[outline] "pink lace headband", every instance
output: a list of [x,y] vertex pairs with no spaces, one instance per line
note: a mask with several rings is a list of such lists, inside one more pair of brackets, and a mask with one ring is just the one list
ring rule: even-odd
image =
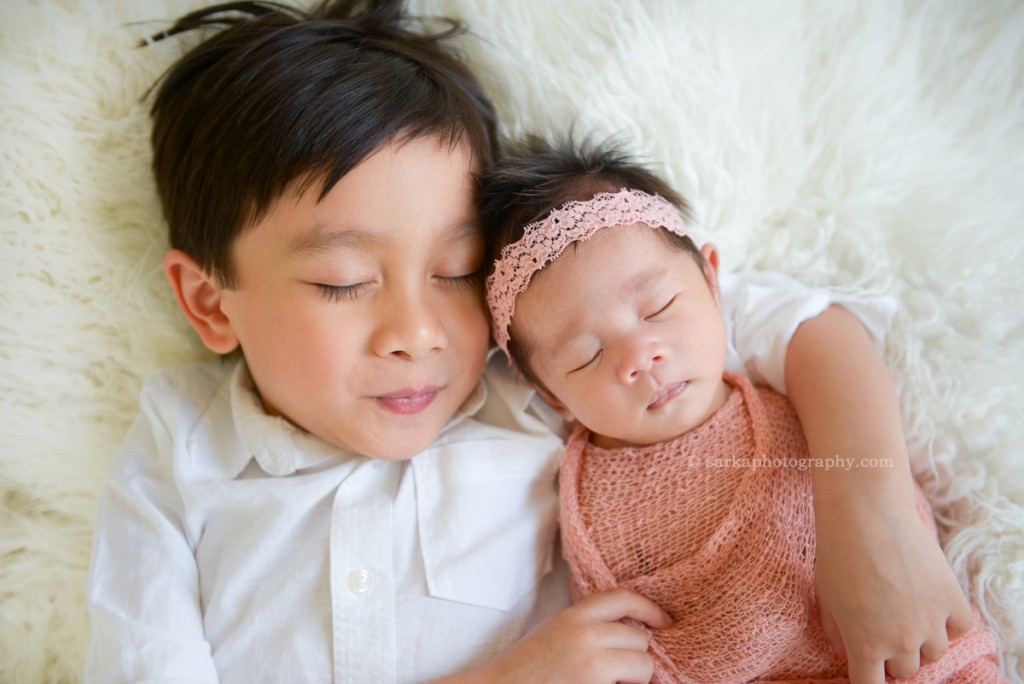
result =
[[662,197],[635,190],[623,189],[614,193],[598,193],[588,201],[570,201],[552,211],[544,218],[526,226],[521,239],[504,247],[492,273],[487,280],[487,301],[492,315],[493,335],[499,347],[508,355],[508,328],[514,315],[516,298],[526,290],[534,274],[559,257],[570,244],[588,239],[603,228],[641,223],[653,228],[661,227],[681,236],[690,236],[676,208]]

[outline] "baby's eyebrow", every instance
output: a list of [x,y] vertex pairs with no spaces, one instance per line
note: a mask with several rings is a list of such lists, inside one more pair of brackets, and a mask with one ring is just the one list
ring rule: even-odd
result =
[[[620,292],[622,301],[628,301],[654,288],[666,276],[666,270],[662,268],[653,268],[644,270],[636,274],[624,283]],[[579,353],[578,344],[581,338],[586,337],[587,333],[581,330],[573,330],[571,326],[566,326],[566,330],[561,334],[555,337],[555,350],[551,357],[557,362],[561,361],[566,362],[574,357]]]
[[644,292],[652,288],[665,274],[664,269],[654,269],[652,270],[646,270],[636,275],[626,282],[621,292],[624,299],[628,299]]
[[564,332],[556,337],[555,350],[552,356],[553,361],[557,363],[565,363],[574,362],[576,357],[580,354],[580,348],[581,342],[587,335],[586,331],[566,329]]

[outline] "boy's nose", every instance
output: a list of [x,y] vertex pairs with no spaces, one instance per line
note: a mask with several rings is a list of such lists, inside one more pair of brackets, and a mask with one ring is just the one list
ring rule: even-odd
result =
[[381,303],[380,322],[375,332],[372,343],[374,352],[379,356],[395,355],[408,359],[417,359],[447,345],[447,339],[442,318],[426,298],[407,295],[402,295]]
[[643,375],[650,372],[656,364],[664,360],[666,353],[665,347],[655,340],[628,340],[623,342],[621,354],[616,369],[616,373],[620,381],[626,384],[630,384]]

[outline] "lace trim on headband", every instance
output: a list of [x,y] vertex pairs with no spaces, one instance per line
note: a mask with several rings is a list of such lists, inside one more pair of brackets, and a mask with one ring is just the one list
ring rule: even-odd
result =
[[682,236],[690,235],[676,208],[662,197],[635,190],[624,189],[614,193],[598,193],[588,201],[570,201],[550,212],[545,218],[527,225],[520,240],[504,247],[492,273],[487,280],[487,301],[492,314],[493,336],[499,347],[508,355],[508,328],[514,314],[516,299],[528,286],[534,274],[559,257],[570,244],[588,239],[603,228],[630,225],[638,223],[654,228],[660,227]]

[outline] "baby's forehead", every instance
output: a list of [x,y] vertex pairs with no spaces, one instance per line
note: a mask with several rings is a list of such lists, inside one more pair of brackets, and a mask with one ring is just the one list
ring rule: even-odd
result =
[[[671,257],[684,255],[683,251],[675,249],[657,237],[658,229],[653,229],[641,224],[604,229],[586,240],[572,243],[556,258],[534,274],[528,286],[519,298],[540,305],[564,304],[568,307],[601,304],[588,295],[594,292],[604,292],[609,298],[605,303],[610,304],[635,297],[656,288],[665,277],[685,266]],[[577,296],[567,296],[565,292],[572,292]]]

